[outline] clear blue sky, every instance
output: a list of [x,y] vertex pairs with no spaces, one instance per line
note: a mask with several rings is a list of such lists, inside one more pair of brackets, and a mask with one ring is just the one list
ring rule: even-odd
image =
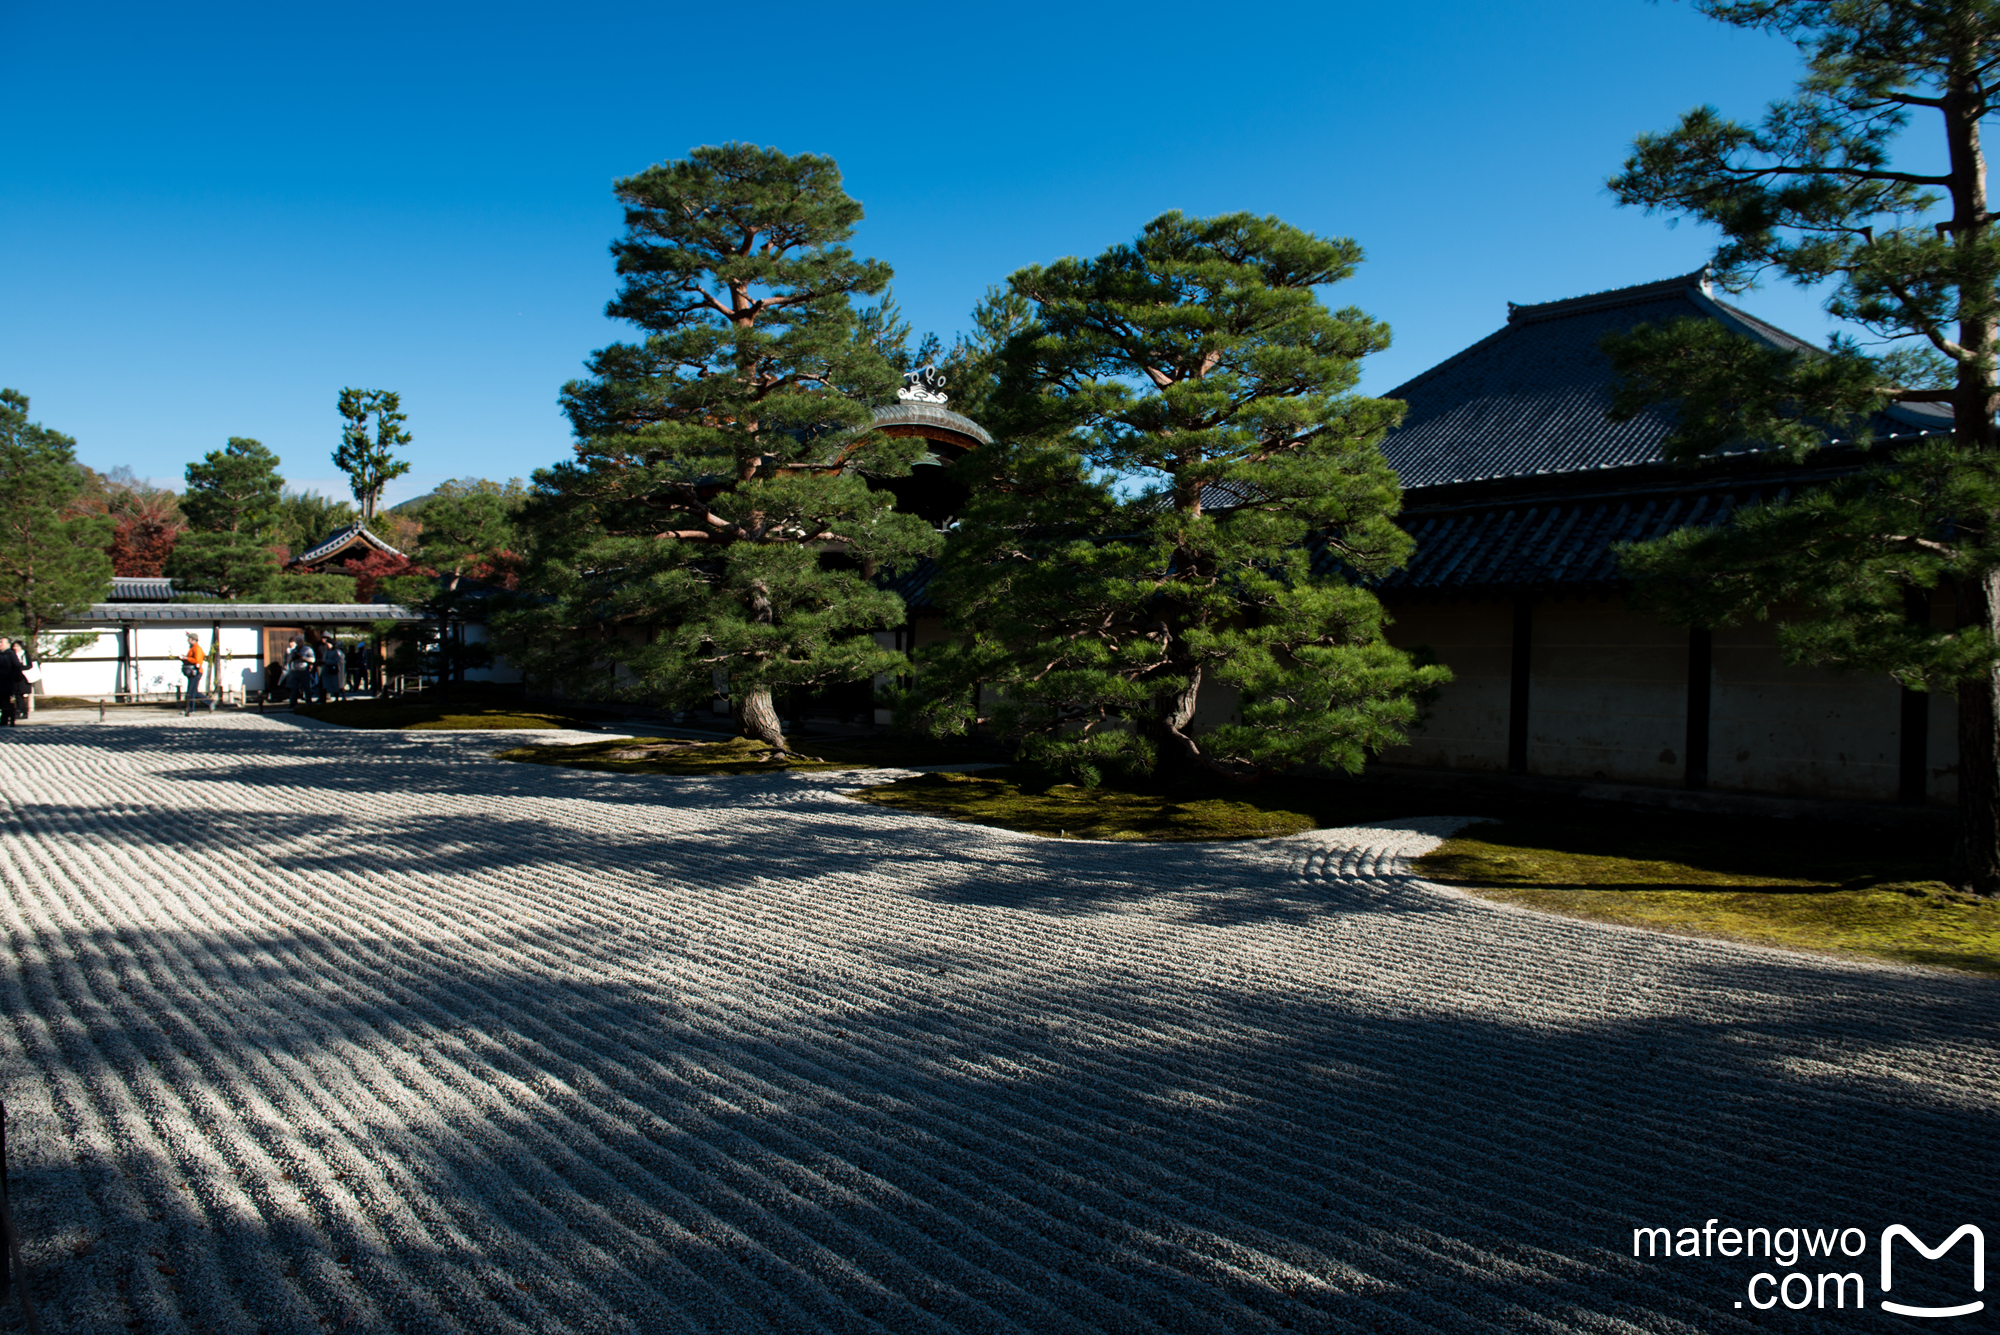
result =
[[[1396,346],[1370,363],[1364,387],[1383,392],[1503,324],[1506,303],[1548,300],[1690,271],[1710,253],[1712,235],[1614,206],[1603,186],[1633,137],[1706,100],[1743,115],[1788,90],[1796,68],[1790,45],[1644,0],[1546,0],[1542,3],[1109,4],[1033,2],[1000,7],[849,5],[1,5],[0,382],[30,394],[34,418],[77,437],[83,461],[178,484],[184,464],[235,435],[256,436],[280,454],[291,484],[345,494],[331,463],[341,386],[399,389],[415,439],[394,502],[452,476],[522,477],[570,450],[556,394],[593,349],[627,335],[601,314],[615,284],[606,247],[620,226],[610,182],[703,143],[738,139],[835,156],[867,212],[855,248],[895,266],[897,296],[916,326],[952,336],[983,289],[1019,267],[1124,241],[1157,212],[1256,210],[1366,247],[1362,274],[1330,295],[1391,322]],[[1826,324],[1806,295],[1768,288],[1744,304],[1803,335],[1821,338]]]

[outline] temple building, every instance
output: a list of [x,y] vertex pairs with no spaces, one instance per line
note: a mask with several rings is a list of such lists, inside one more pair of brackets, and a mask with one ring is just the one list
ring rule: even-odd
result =
[[[1625,422],[1610,421],[1614,370],[1598,344],[1606,334],[1687,317],[1718,321],[1736,333],[1785,350],[1810,345],[1717,298],[1700,272],[1624,289],[1532,305],[1511,305],[1502,329],[1384,395],[1409,405],[1404,421],[1381,446],[1404,487],[1402,523],[1417,543],[1411,562],[1375,587],[1392,619],[1391,642],[1432,653],[1455,673],[1407,743],[1380,756],[1380,766],[1840,800],[1944,804],[1955,802],[1955,720],[1952,697],[1903,690],[1885,676],[1788,666],[1768,622],[1709,631],[1673,626],[1632,603],[1614,549],[1688,525],[1724,523],[1738,507],[1812,486],[1864,466],[1868,452],[1836,441],[1802,464],[1754,449],[1689,467],[1665,461],[1672,412],[1655,407]],[[916,649],[946,635],[928,561],[885,581],[909,605],[907,624],[881,640]],[[1891,408],[1872,424],[1880,444],[1950,431],[1949,410],[1929,405]],[[910,426],[937,432],[934,457],[945,463],[986,433],[936,402],[934,425],[912,414]],[[906,485],[942,514],[954,503],[938,469],[921,468]],[[1207,691],[1197,725],[1227,717],[1232,703]],[[1952,599],[1940,592],[1932,614],[1947,625]]]
[[405,554],[367,528],[361,521],[342,528],[289,561],[285,569],[303,573],[342,573],[340,566],[346,562],[362,560],[373,554],[380,553],[401,559]]
[[[1389,637],[1401,647],[1426,646],[1456,674],[1421,729],[1383,763],[1831,799],[1953,803],[1956,743],[1952,697],[1901,690],[1885,675],[1790,667],[1781,656],[1770,623],[1691,632],[1630,604],[1614,547],[1692,524],[1724,523],[1737,507],[1815,485],[1868,463],[1866,451],[1836,442],[1800,464],[1757,450],[1682,467],[1664,461],[1672,413],[1657,407],[1623,423],[1610,421],[1613,368],[1597,344],[1608,333],[1692,316],[1777,348],[1809,346],[1714,296],[1702,272],[1620,290],[1510,309],[1504,328],[1385,395],[1409,404],[1404,423],[1382,445],[1405,490],[1401,522],[1417,543],[1413,559],[1377,589],[1395,621]],[[1872,423],[1881,444],[1950,431],[1950,410],[1926,405],[1893,408]],[[1951,597],[1941,592],[1932,614],[1948,625]]]

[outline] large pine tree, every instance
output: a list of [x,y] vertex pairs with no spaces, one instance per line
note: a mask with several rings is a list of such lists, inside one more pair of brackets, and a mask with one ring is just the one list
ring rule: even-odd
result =
[[[929,652],[904,715],[940,731],[960,731],[978,720],[1020,738],[1043,763],[1087,776],[1106,767],[1145,771],[1162,762],[1245,779],[1300,762],[1359,768],[1368,752],[1397,742],[1416,717],[1416,694],[1445,677],[1385,643],[1382,608],[1359,581],[1398,565],[1410,543],[1393,522],[1400,491],[1377,447],[1402,405],[1353,393],[1360,358],[1387,345],[1388,329],[1355,309],[1328,310],[1315,290],[1350,276],[1360,248],[1248,213],[1196,220],[1172,212],[1151,221],[1133,244],[1015,273],[1009,288],[1032,306],[1033,322],[1007,339],[990,399],[1002,443],[962,463],[975,499],[947,549],[939,596],[964,637]],[[1015,327],[1027,312],[989,295],[981,325]],[[1198,725],[1201,703],[1218,694],[1235,706]],[[961,360],[968,373],[992,360],[975,342]]]
[[280,568],[273,547],[280,514],[283,487],[278,457],[254,439],[231,437],[224,447],[187,466],[181,507],[190,528],[175,545],[166,569],[179,588],[227,600],[266,597],[276,582]]
[[577,436],[576,459],[540,473],[526,519],[537,537],[524,581],[531,596],[507,621],[511,654],[558,681],[616,661],[646,697],[667,702],[703,697],[725,678],[747,735],[786,750],[773,692],[860,680],[900,665],[901,656],[876,645],[871,632],[901,620],[900,601],[870,584],[866,573],[931,550],[936,538],[920,519],[895,513],[889,493],[869,489],[868,476],[906,473],[922,444],[871,432],[871,405],[892,399],[899,377],[852,302],[887,287],[889,267],[855,257],[845,245],[862,213],[831,159],[736,144],[704,148],[616,183],[628,230],[612,247],[623,282],[607,312],[646,331],[643,341],[616,344],[593,355],[590,378],[566,385],[562,399]]
[[110,595],[112,565],[106,550],[114,525],[108,516],[79,506],[85,492],[85,474],[75,459],[75,440],[28,420],[29,398],[16,390],[0,390],[0,605],[9,629],[26,637],[39,653],[68,647],[47,642],[46,631]]
[[[1981,123],[2000,108],[2000,7],[1987,0],[1695,0],[1700,10],[1732,25],[1775,32],[1795,41],[1807,65],[1797,96],[1774,104],[1760,124],[1747,126],[1700,107],[1665,134],[1642,136],[1611,188],[1623,202],[1708,221],[1725,237],[1714,264],[1719,283],[1740,291],[1767,271],[1829,292],[1826,308],[1873,340],[1838,339],[1829,354],[1775,351],[1695,319],[1606,342],[1623,376],[1622,407],[1669,401],[1682,411],[1670,450],[1688,460],[1757,440],[1805,456],[1835,436],[1867,441],[1869,414],[1893,402],[1950,404],[1952,433],[1895,451],[1875,469],[1836,486],[1742,513],[1730,528],[1686,531],[1629,553],[1625,566],[1671,615],[1705,626],[1777,615],[1782,642],[1797,660],[1887,672],[1907,686],[1957,693],[1962,885],[1982,895],[2000,894],[2000,429],[2000,225],[1989,199]],[[1899,164],[1896,143],[1913,118],[1927,138]],[[1952,594],[1950,624],[1934,625],[1928,611],[1936,590]]]

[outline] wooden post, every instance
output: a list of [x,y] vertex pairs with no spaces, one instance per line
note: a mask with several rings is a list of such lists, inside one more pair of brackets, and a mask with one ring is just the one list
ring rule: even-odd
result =
[[[1930,694],[1904,687],[1900,689],[1899,714],[1898,799],[1904,804],[1921,805],[1927,800],[1928,736],[1930,721]],[[1910,589],[1905,592],[1905,608],[1907,619],[1916,626],[1927,627],[1931,624],[1931,600],[1928,591]]]
[[1712,631],[1706,628],[1692,628],[1689,633],[1687,669],[1687,689],[1684,784],[1687,789],[1700,790],[1707,788],[1710,751],[1712,689]]
[[1513,607],[1508,732],[1507,768],[1509,773],[1523,774],[1527,773],[1532,636],[1532,600],[1526,593],[1516,596]]

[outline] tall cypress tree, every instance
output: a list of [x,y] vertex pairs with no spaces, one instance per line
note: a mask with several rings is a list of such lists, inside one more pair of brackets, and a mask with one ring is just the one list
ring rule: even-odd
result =
[[[1715,271],[1723,287],[1741,291],[1766,271],[1826,291],[1828,313],[1854,323],[1884,354],[1838,338],[1829,353],[1774,350],[1693,319],[1605,343],[1623,377],[1620,410],[1666,401],[1681,410],[1669,451],[1687,461],[1754,440],[1804,457],[1835,436],[1868,441],[1870,414],[1891,403],[1949,403],[1955,416],[1949,435],[1899,449],[1865,474],[1784,502],[1743,511],[1729,528],[1684,531],[1628,552],[1624,567],[1670,616],[1701,626],[1778,616],[1780,642],[1797,661],[1886,672],[1907,687],[1955,692],[1958,706],[1959,883],[1981,895],[2000,895],[2000,314],[2000,217],[1991,209],[1981,128],[2000,106],[2000,8],[1985,0],[1696,0],[1696,8],[1727,23],[1792,38],[1807,62],[1798,96],[1773,104],[1759,125],[1737,123],[1704,106],[1667,133],[1643,136],[1611,187],[1621,202],[1705,220],[1723,233]],[[1895,151],[1912,115],[1930,140],[1905,161]],[[1935,626],[1928,612],[1935,591],[1949,591],[1956,613]]]
[[[930,651],[904,715],[946,732],[964,729],[978,713],[1048,764],[1088,775],[1107,765],[1148,771],[1160,761],[1246,779],[1301,761],[1358,769],[1369,751],[1398,742],[1416,715],[1415,695],[1445,677],[1385,643],[1381,607],[1358,580],[1393,569],[1410,547],[1393,520],[1400,492],[1377,447],[1402,405],[1353,394],[1360,358],[1387,345],[1388,329],[1354,309],[1328,310],[1314,290],[1350,276],[1360,248],[1248,213],[1196,220],[1171,212],[1149,223],[1134,244],[1015,273],[1009,288],[1033,304],[1033,322],[1001,351],[994,423],[1005,443],[964,461],[975,500],[947,549],[940,598],[967,637]],[[1197,729],[1196,710],[1218,685],[1237,699],[1237,721]],[[988,298],[986,322],[1009,322],[1005,304]]]
[[643,342],[614,344],[592,356],[590,378],[565,385],[562,401],[577,434],[576,459],[536,475],[536,497],[524,517],[537,536],[524,584],[535,596],[509,619],[510,650],[546,676],[573,678],[591,662],[618,661],[650,698],[678,701],[707,695],[717,674],[726,677],[746,732],[782,754],[786,745],[772,693],[863,679],[899,666],[902,657],[875,644],[871,632],[901,620],[900,600],[872,586],[863,573],[932,550],[936,536],[866,478],[907,472],[922,444],[872,432],[870,405],[891,399],[899,378],[851,300],[886,288],[888,266],[856,258],[844,244],[862,215],[831,159],[734,144],[704,148],[616,183],[628,230],[612,247],[623,282],[607,313],[645,330]]
[[75,440],[28,420],[29,397],[12,389],[0,390],[0,603],[12,628],[25,636],[38,652],[62,652],[68,645],[45,646],[45,631],[110,596],[112,570],[107,548],[114,525],[108,515],[78,509],[85,490],[84,472],[75,460]]
[[280,514],[283,488],[278,457],[254,439],[231,437],[224,447],[187,466],[181,506],[190,528],[176,544],[166,569],[181,588],[225,599],[256,599],[267,595],[280,572],[273,546]]

